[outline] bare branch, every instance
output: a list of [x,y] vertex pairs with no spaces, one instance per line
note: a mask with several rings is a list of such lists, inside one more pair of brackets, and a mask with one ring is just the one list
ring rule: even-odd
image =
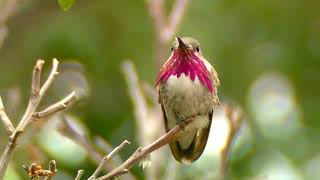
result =
[[35,67],[34,68],[32,82],[32,96],[38,96],[40,90],[40,86],[41,72],[44,62],[43,60],[38,60]]
[[8,33],[8,28],[4,25],[0,25],[0,47],[2,47],[4,41]]
[[76,176],[75,180],[80,180],[84,172],[84,170],[78,170],[77,176]]
[[49,176],[47,176],[43,179],[46,180],[52,180],[52,178],[55,174],[57,171],[56,165],[56,161],[55,160],[51,160],[49,163],[49,171],[53,172],[52,173],[52,177],[51,175]]
[[1,1],[0,18],[0,47],[2,46],[3,42],[5,39],[8,33],[8,29],[6,25],[7,22],[10,17],[14,15],[17,9],[19,0],[7,0],[4,2],[5,1]]
[[177,125],[172,129],[164,135],[159,138],[155,141],[144,148],[139,148],[134,152],[132,156],[127,159],[124,163],[117,168],[111,172],[101,177],[97,178],[97,180],[100,180],[111,179],[117,176],[121,175],[130,169],[142,159],[152,152],[162,147],[167,144],[175,138],[178,133],[182,130],[189,124],[192,122],[193,118],[191,118],[182,123],[178,125]]
[[[63,118],[64,128],[66,129],[62,129],[59,131],[65,135],[75,142],[85,148],[88,153],[89,157],[94,163],[99,164],[103,158],[103,155],[95,149],[93,143],[92,145],[87,135],[81,134],[73,128],[73,127],[70,121],[65,118]],[[106,171],[110,171],[116,166],[112,163],[109,163],[104,166]],[[128,173],[126,179],[130,180],[137,179],[131,173]],[[116,156],[119,162],[120,159],[121,161],[120,157]],[[114,148],[110,148],[112,152],[113,149]]]
[[170,15],[169,18],[168,23],[164,30],[162,32],[161,36],[163,40],[163,41],[167,42],[171,40],[176,32],[177,32],[178,28],[181,23],[184,14],[189,1],[190,0],[176,0]]
[[147,99],[151,100],[154,105],[158,105],[159,104],[158,101],[158,93],[156,89],[150,84],[144,82],[142,85],[143,92],[144,92]]
[[124,141],[112,151],[106,156],[103,158],[98,167],[93,174],[88,180],[94,180],[101,171],[103,167],[104,167],[106,163],[112,159],[124,146],[130,144],[130,142],[126,140]]
[[51,115],[66,108],[70,105],[72,101],[76,100],[75,92],[73,92],[71,93],[63,99],[50,106],[43,110],[39,112],[36,112],[33,116],[38,119],[46,117]]
[[49,170],[53,172],[57,172],[56,163],[56,161],[55,160],[51,160],[49,163]]
[[[66,117],[63,117],[62,121],[64,124],[63,129],[59,130],[62,134],[66,136],[72,140],[76,143],[80,145],[84,148],[86,149],[90,158],[94,163],[99,164],[99,163],[103,157],[94,147],[91,143],[88,136],[86,134],[82,134],[77,131],[72,124],[73,123],[69,121],[71,120],[66,119]],[[111,166],[106,166],[106,168],[108,171],[112,169]]]
[[169,16],[168,21],[165,17],[165,12],[164,3],[166,3],[162,0],[150,0],[148,1],[149,9],[149,13],[151,16],[153,20],[154,24],[154,28],[158,37],[158,40],[163,41],[161,42],[165,43],[171,40],[174,35],[177,31],[180,24],[183,18],[183,16],[187,7],[189,0],[176,0]]
[[[94,138],[94,144],[100,149],[98,150],[102,150],[104,154],[108,154],[113,150],[113,146],[101,137],[98,136]],[[112,159],[112,160],[115,165],[118,164],[122,164],[123,160],[121,158],[119,154],[116,154]]]
[[55,57],[53,60],[52,69],[50,74],[48,78],[40,90],[40,96],[42,97],[49,87],[53,81],[55,77],[58,73],[57,70],[59,62],[58,61]]
[[146,143],[144,139],[148,137],[144,137],[144,129],[145,125],[148,121],[147,115],[148,113],[148,109],[146,101],[139,85],[139,82],[137,74],[133,64],[131,61],[127,60],[122,63],[122,70],[125,76],[127,85],[128,86],[128,90],[134,106],[135,119],[137,123],[137,130],[138,138],[140,143],[144,144]]
[[[0,160],[0,179],[3,179],[5,173],[14,150],[16,146],[17,140],[24,130],[32,121],[34,119],[33,114],[35,113],[38,106],[42,99],[42,98],[54,79],[54,76],[57,74],[58,62],[55,58],[53,61],[52,70],[48,78],[41,89],[40,86],[40,80],[41,72],[44,61],[42,60],[38,60],[34,68],[32,80],[32,85],[31,89],[32,91],[28,105],[26,110],[17,127],[9,137],[9,141],[5,148]],[[57,110],[61,110],[60,106],[54,105],[49,108],[50,112],[46,114],[55,113]],[[71,97],[71,96],[61,101],[64,102],[69,102]]]
[[95,138],[94,136],[94,142],[96,146],[100,149],[106,154],[107,154],[113,150],[113,148],[111,144],[110,144],[105,140],[101,137],[100,136],[96,136]]
[[14,131],[14,127],[12,123],[6,113],[5,110],[2,100],[1,95],[0,97],[0,119],[1,119],[3,124],[9,135]]
[[44,62],[43,60],[38,60],[35,66],[33,71],[32,84],[31,91],[32,89],[32,94],[29,101],[28,106],[22,118],[21,119],[19,124],[14,132],[10,137],[10,141],[11,141],[15,144],[18,137],[23,131],[27,125],[28,125],[32,118],[32,116],[39,104],[42,98],[42,97],[40,94],[40,80],[41,72]]
[[175,0],[174,6],[171,11],[169,17],[169,19],[166,18],[165,11],[165,1],[163,0],[148,0],[148,5],[149,13],[153,20],[153,24],[156,36],[155,47],[155,61],[159,67],[165,59],[162,58],[164,58],[164,54],[166,54],[167,46],[168,43],[172,38],[178,30],[180,24],[182,20],[189,0]]
[[[162,126],[162,112],[158,103],[157,97],[158,95],[153,87],[149,86],[153,94],[149,94],[154,102],[155,103],[149,104],[147,103],[147,99],[142,88],[143,88],[139,80],[137,71],[132,61],[127,60],[122,63],[122,70],[125,77],[126,82],[129,96],[133,105],[136,125],[136,132],[140,146],[146,146],[152,142],[161,135],[163,134],[163,129],[158,128]],[[157,173],[163,162],[155,163],[155,164],[149,168],[144,169],[144,174],[145,172],[146,179],[154,179],[159,175],[155,173]],[[158,162],[163,158],[163,153],[159,151],[159,152],[153,154],[152,159]],[[148,127],[147,129],[144,127]]]
[[38,60],[34,68],[32,81],[32,94],[30,98],[28,106],[25,113],[20,121],[19,125],[17,127],[11,135],[9,139],[9,143],[6,146],[4,152],[1,157],[0,162],[0,179],[3,179],[3,177],[5,173],[10,160],[14,149],[15,149],[17,139],[27,125],[30,120],[31,120],[32,116],[40,102],[41,98],[38,94],[39,93],[35,94],[33,92],[35,92],[38,87],[37,87],[40,80],[38,76],[40,75],[43,62],[42,60]]
[[113,177],[117,177],[129,172],[129,170],[127,169],[124,169],[117,171],[114,175]]
[[228,172],[228,158],[232,144],[232,143],[234,140],[236,135],[240,128],[243,116],[243,111],[239,108],[241,107],[235,107],[231,105],[225,105],[225,111],[227,119],[230,129],[228,136],[227,141],[225,145],[221,151],[220,166],[219,175],[218,180],[225,180]]
[[179,164],[172,158],[171,158],[168,163],[167,168],[166,166],[166,170],[163,176],[163,179],[170,180],[178,179],[176,178]]
[[6,4],[3,7],[0,11],[0,26],[6,22],[9,18],[11,16],[14,14],[17,8],[17,5],[19,0],[7,0]]
[[161,31],[165,25],[165,13],[164,4],[164,0],[148,0],[148,3],[149,13],[151,16],[153,20],[154,26],[155,31],[156,31],[158,36],[160,37],[161,33]]

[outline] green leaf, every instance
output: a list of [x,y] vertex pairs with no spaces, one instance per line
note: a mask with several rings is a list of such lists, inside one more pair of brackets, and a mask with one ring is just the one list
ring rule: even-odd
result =
[[72,6],[74,4],[75,0],[58,0],[58,2],[61,8],[65,11],[69,10]]

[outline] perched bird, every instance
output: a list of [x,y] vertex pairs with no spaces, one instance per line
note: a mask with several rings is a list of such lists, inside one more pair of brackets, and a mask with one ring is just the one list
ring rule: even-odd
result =
[[214,109],[219,103],[217,92],[217,88],[220,84],[217,73],[210,63],[203,57],[198,41],[190,37],[185,37],[181,38],[177,37],[172,43],[171,54],[169,58],[162,68],[156,80],[156,86],[158,87],[159,95],[159,102],[162,108],[165,126],[167,132],[178,124],[191,118],[194,120],[182,131],[177,136],[169,145],[174,158],[181,163],[188,164],[198,159],[202,153],[206,145],[209,133]]

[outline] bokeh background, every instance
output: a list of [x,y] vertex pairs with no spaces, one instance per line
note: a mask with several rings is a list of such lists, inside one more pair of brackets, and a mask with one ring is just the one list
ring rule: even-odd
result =
[[[195,37],[200,43],[205,56],[213,65],[219,74],[220,81],[219,96],[222,101],[228,100],[238,104],[246,114],[243,125],[232,148],[228,179],[316,180],[320,178],[320,113],[319,109],[320,95],[320,1],[314,0],[262,0],[258,1],[246,0],[235,1],[227,0],[191,0],[177,35]],[[82,98],[67,111],[70,117],[82,123],[90,137],[98,135],[114,146],[119,145],[125,138],[133,142],[119,154],[125,160],[138,146],[133,106],[129,97],[124,76],[121,70],[121,63],[126,59],[130,59],[134,64],[140,80],[153,85],[159,69],[154,59],[155,49],[155,35],[152,21],[147,9],[146,1],[140,0],[77,1],[69,11],[63,12],[56,1],[30,0],[18,2],[17,13],[7,21],[8,33],[0,48],[0,92],[12,120],[16,123],[26,106],[29,94],[32,69],[37,59],[41,58],[46,60],[45,72],[49,72],[52,57],[60,59],[62,77],[56,81],[41,107],[57,100],[76,87]],[[51,129],[55,124],[45,124],[31,130],[38,132],[36,137],[23,140],[16,152],[5,179],[26,179],[27,175],[20,166],[36,160],[45,164],[51,159],[57,159],[59,172],[57,179],[73,179],[78,169],[85,169],[87,178],[97,165],[88,158],[87,152],[80,146],[66,139],[57,133],[40,132],[43,128]],[[213,179],[217,172],[219,152],[225,140],[225,133],[228,129],[224,122],[223,112],[217,111],[212,137],[207,146],[205,154],[195,163],[189,166],[171,165],[173,161],[167,146],[165,152],[166,162],[176,169],[175,176],[169,176],[166,169],[158,179]],[[144,179],[142,167],[135,167],[132,172],[139,179]],[[7,140],[5,130],[1,126],[1,152]],[[167,0],[167,9],[171,8],[172,2]],[[164,57],[169,55],[170,45]],[[6,2],[1,0],[0,5]]]

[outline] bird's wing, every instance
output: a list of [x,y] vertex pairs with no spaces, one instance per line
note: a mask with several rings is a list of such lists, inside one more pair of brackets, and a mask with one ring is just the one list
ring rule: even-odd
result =
[[[173,155],[176,160],[181,163],[188,164],[193,162],[199,158],[205,149],[209,134],[210,130],[213,112],[212,110],[208,115],[209,120],[209,124],[206,128],[195,130],[194,136],[192,141],[188,147],[188,148],[183,149],[177,139],[174,140],[169,143],[170,148]],[[161,105],[164,120],[167,133],[170,130],[167,124],[168,124],[168,120],[166,114],[165,109],[163,105]],[[183,137],[180,137],[180,140],[182,140]]]

